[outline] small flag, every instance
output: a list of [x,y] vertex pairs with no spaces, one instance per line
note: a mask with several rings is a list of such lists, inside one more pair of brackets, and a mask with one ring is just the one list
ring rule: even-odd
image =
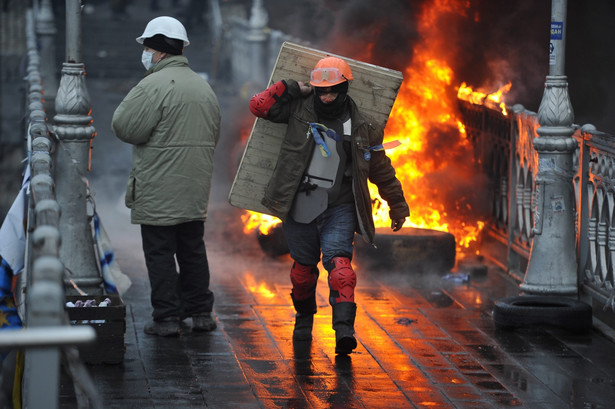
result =
[[122,296],[132,284],[130,278],[122,272],[114,257],[114,252],[110,241],[97,213],[94,213],[93,222],[94,220],[94,236],[95,246],[98,254],[101,270],[103,280],[105,285],[105,289],[110,293],[118,293]]

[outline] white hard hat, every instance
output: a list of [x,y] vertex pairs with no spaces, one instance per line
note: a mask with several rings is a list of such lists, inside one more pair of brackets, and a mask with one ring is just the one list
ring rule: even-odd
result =
[[135,40],[140,44],[143,44],[144,39],[153,37],[154,35],[161,34],[169,38],[183,41],[184,46],[188,46],[191,43],[188,39],[186,30],[182,23],[178,20],[172,17],[166,16],[161,16],[151,20],[147,25],[142,35]]

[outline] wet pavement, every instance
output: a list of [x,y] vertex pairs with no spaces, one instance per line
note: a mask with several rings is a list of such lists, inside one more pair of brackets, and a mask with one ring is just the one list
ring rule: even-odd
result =
[[[104,107],[101,102],[120,101],[122,93],[109,91],[113,81],[95,80],[88,82],[89,91],[98,96],[94,112],[98,133],[94,145],[91,180],[98,212],[114,246],[116,258],[123,271],[131,277],[133,284],[123,298],[126,305],[125,359],[121,364],[88,366],[106,408],[432,408],[610,408],[615,396],[615,344],[596,330],[589,335],[572,335],[561,330],[541,328],[504,331],[495,329],[490,315],[495,300],[519,293],[516,284],[494,265],[469,263],[470,281],[463,283],[445,279],[449,271],[421,272],[413,269],[380,271],[357,267],[359,279],[356,294],[358,309],[356,328],[359,347],[350,357],[335,357],[326,275],[322,273],[318,287],[318,303],[313,342],[292,344],[294,311],[290,301],[289,256],[271,258],[263,253],[254,234],[244,235],[240,211],[226,202],[231,180],[226,164],[228,152],[234,145],[232,137],[226,133],[216,156],[217,171],[206,230],[206,241],[216,299],[214,309],[219,328],[211,333],[191,333],[189,319],[185,321],[184,332],[180,338],[166,339],[144,335],[143,326],[150,318],[149,289],[138,227],[131,225],[123,201],[123,190],[130,164],[130,148],[113,138],[106,127],[113,104]],[[76,408],[71,383],[65,378],[62,387],[62,408]],[[221,98],[228,111],[228,99]],[[453,272],[464,273],[463,266]]]
[[[123,204],[123,192],[131,164],[130,147],[114,138],[109,128],[112,112],[135,81],[135,76],[115,77],[104,76],[102,61],[86,61],[87,85],[92,100],[94,124],[98,133],[93,143],[91,185],[95,194],[96,208],[115,249],[116,260],[134,284],[123,297],[126,308],[125,357],[119,365],[88,365],[104,408],[430,408],[612,408],[615,397],[615,343],[600,331],[580,335],[553,328],[525,328],[512,331],[496,330],[490,314],[496,300],[518,294],[518,285],[496,266],[482,259],[463,262],[452,272],[471,274],[467,283],[445,278],[450,271],[421,271],[409,268],[380,270],[358,266],[356,333],[359,345],[355,353],[347,357],[335,356],[326,274],[321,274],[317,292],[318,308],[312,342],[292,343],[294,311],[290,300],[289,256],[271,257],[264,254],[254,233],[244,234],[240,211],[226,202],[237,161],[240,127],[246,123],[247,103],[236,91],[217,85],[224,121],[222,138],[215,157],[216,169],[205,237],[212,276],[211,288],[215,295],[214,314],[219,327],[211,333],[192,333],[190,319],[184,320],[182,336],[171,339],[145,335],[142,328],[151,317],[149,289],[138,226],[130,225],[128,211]],[[61,409],[77,408],[71,380],[64,374],[61,387]],[[195,54],[191,61],[195,70],[208,71],[207,57]],[[84,27],[101,27],[105,13],[87,16]],[[148,19],[146,12],[133,27],[138,32]],[[137,46],[129,57],[139,66],[140,50]],[[199,33],[190,36],[196,48]],[[148,3],[134,0],[132,7]],[[91,41],[84,34],[84,48]]]
[[[357,266],[359,279],[356,295],[358,307],[356,329],[359,346],[349,357],[335,356],[327,285],[323,273],[318,286],[318,310],[312,342],[292,343],[294,311],[290,301],[289,259],[265,257],[253,236],[242,236],[233,210],[221,201],[211,207],[206,239],[216,300],[214,308],[218,329],[210,333],[191,333],[189,319],[185,320],[181,337],[169,339],[145,335],[142,328],[150,317],[149,289],[140,249],[138,229],[128,223],[128,216],[119,206],[99,209],[116,248],[117,260],[134,283],[124,297],[126,308],[126,352],[123,364],[88,366],[106,408],[479,408],[610,408],[615,397],[615,345],[598,331],[579,336],[557,329],[537,328],[503,331],[495,329],[490,314],[495,300],[518,293],[513,282],[495,267],[488,265],[487,273],[472,276],[466,284],[443,279],[447,272],[417,273],[410,271],[385,272],[365,271]],[[75,407],[70,382],[64,381],[61,408]]]

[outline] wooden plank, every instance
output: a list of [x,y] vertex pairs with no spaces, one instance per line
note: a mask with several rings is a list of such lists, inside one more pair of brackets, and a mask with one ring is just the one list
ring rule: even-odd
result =
[[[344,59],[351,67],[354,79],[350,84],[349,93],[359,108],[374,124],[384,127],[389,116],[403,79],[401,72],[355,60],[289,42],[285,42],[281,47],[277,60],[270,78],[269,85],[283,79],[291,79],[308,82],[311,70],[319,60],[327,56],[334,56]],[[254,123],[251,134],[248,140],[228,198],[230,204],[243,209],[269,214],[268,210],[261,204],[265,189],[277,162],[277,158],[286,129],[286,124],[275,124],[258,117]]]

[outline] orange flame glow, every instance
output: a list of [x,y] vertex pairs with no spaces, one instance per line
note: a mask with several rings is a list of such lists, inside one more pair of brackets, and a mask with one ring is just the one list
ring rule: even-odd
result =
[[258,294],[266,298],[274,298],[276,294],[266,286],[268,285],[265,282],[257,283],[253,275],[247,272],[244,276],[245,280],[245,284],[248,289],[251,293]]
[[464,82],[459,87],[457,96],[459,99],[464,100],[473,104],[481,105],[485,105],[493,109],[497,109],[499,108],[504,115],[508,115],[505,103],[503,101],[503,96],[511,89],[512,85],[510,82],[499,89],[495,92],[488,94],[482,91],[475,91]]
[[267,236],[273,227],[281,222],[277,217],[271,216],[269,215],[251,211],[247,211],[241,216],[244,226],[244,233],[248,234],[258,228],[260,233]]

